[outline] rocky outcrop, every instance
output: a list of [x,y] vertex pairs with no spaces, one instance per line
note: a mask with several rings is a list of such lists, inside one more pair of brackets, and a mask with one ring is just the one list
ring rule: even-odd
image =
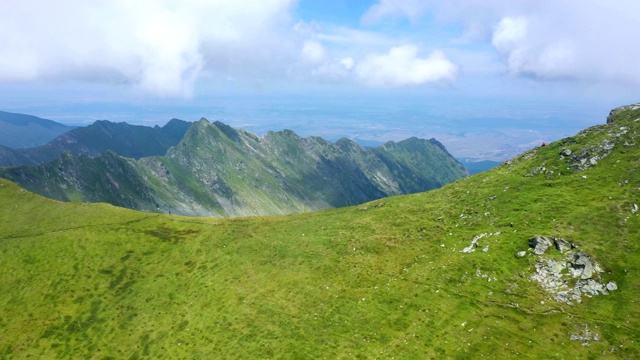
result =
[[[599,161],[607,157],[615,147],[615,142],[610,139],[604,139],[600,143],[593,146],[589,146],[582,149],[569,158],[568,162],[570,165],[569,169],[574,170],[584,170],[593,166],[597,165]],[[561,153],[561,158],[567,156]],[[564,150],[563,153],[567,153]]]
[[619,114],[625,111],[634,110],[640,110],[640,103],[635,103],[637,104],[633,104],[619,107],[612,110],[610,112],[607,118],[607,124],[613,123],[615,121]]
[[[584,251],[577,251],[577,246],[563,238],[536,236],[529,240],[530,249],[538,258],[535,264],[535,274],[529,278],[537,282],[544,290],[551,294],[554,300],[571,305],[580,303],[583,296],[607,295],[612,291],[617,290],[617,284],[612,281],[605,283],[601,281],[601,276],[604,272],[600,264]],[[544,256],[548,249],[552,247],[565,256],[559,259],[555,256]],[[520,258],[525,256],[520,252],[515,256]]]

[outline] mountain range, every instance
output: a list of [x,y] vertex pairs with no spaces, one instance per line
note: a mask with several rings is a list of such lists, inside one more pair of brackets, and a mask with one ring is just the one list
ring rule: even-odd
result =
[[43,145],[54,139],[54,138],[67,132],[74,128],[49,120],[44,119],[34,116],[0,111],[0,146],[18,149],[32,148]]
[[162,127],[157,126],[151,127],[99,120],[88,126],[76,128],[58,136],[46,144],[38,147],[25,149],[14,149],[0,145],[0,166],[10,166],[35,165],[54,160],[58,158],[66,151],[91,157],[95,157],[109,150],[126,157],[137,159],[148,156],[164,155],[169,147],[176,145],[184,136],[191,123],[176,119],[172,119]]
[[[174,119],[162,128],[134,127],[130,125],[99,122],[87,128],[76,129],[58,138],[42,149],[69,150],[53,161],[35,166],[12,167],[0,169],[1,176],[20,184],[31,191],[59,200],[72,201],[105,202],[133,209],[192,215],[223,216],[275,215],[353,205],[388,196],[424,191],[436,188],[467,175],[467,171],[435,139],[427,140],[412,138],[398,142],[389,142],[373,150],[346,139],[332,143],[317,137],[302,138],[290,130],[266,133],[262,138],[243,130],[237,130],[220,122],[211,123],[203,119],[190,125],[184,136],[180,136],[187,124]],[[133,129],[153,133],[155,137],[136,134],[124,139],[119,133],[131,133]],[[148,142],[142,147],[131,139],[144,139]],[[55,151],[34,149],[39,153],[55,154]],[[132,158],[133,150],[146,157]],[[167,154],[162,156],[150,156],[154,151]],[[171,141],[178,142],[172,148]]]
[[[56,201],[38,196],[3,178],[0,183],[0,358],[368,358],[631,359],[640,355],[640,191],[640,104],[614,109],[606,123],[526,152],[486,172],[461,179],[429,192],[385,198],[356,206],[283,216],[223,219],[190,217],[134,211],[109,205]],[[205,132],[229,132],[224,141],[234,141],[234,133],[223,126],[201,122],[195,129]],[[279,151],[282,163],[298,154],[293,147],[290,152]],[[291,133],[274,133],[266,137],[287,138]],[[212,145],[201,139],[200,150]]]

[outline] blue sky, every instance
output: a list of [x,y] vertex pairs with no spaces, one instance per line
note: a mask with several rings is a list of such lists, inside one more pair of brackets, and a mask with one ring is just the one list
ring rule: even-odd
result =
[[640,12],[639,1],[499,0],[383,0],[373,1],[351,0],[214,0],[64,1],[24,0],[0,2],[0,109],[31,114],[71,124],[87,124],[98,118],[141,124],[163,124],[171,118],[220,120],[260,134],[269,129],[291,128],[304,136],[319,135],[334,140],[343,136],[376,143],[414,136],[439,139],[455,156],[503,160],[537,144],[567,136],[587,126],[603,122],[610,108],[640,101],[640,48],[634,15]]

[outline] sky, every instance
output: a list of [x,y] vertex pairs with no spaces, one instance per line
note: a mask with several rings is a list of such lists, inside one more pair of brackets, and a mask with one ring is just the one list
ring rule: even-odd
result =
[[504,160],[538,144],[568,136],[585,127],[604,122],[610,108],[640,101],[640,46],[634,14],[640,13],[640,2],[619,0],[375,0],[137,0],[69,0],[54,2],[46,0],[4,0],[0,2],[0,110],[26,113],[73,125],[86,125],[98,119],[160,126],[173,117],[191,121],[204,117],[262,134],[268,130],[292,129],[303,136],[318,135],[331,140],[346,137],[372,144],[414,136],[439,139],[456,157]]

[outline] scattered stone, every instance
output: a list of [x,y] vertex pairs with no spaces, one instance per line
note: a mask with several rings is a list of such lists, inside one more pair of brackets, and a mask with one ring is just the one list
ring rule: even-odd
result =
[[596,296],[600,293],[607,296],[608,292],[606,290],[604,285],[590,278],[585,280],[582,279],[577,282],[576,286],[587,296]]
[[569,149],[564,149],[560,154],[563,156],[570,156],[572,153],[573,152]]
[[[601,266],[584,251],[574,251],[578,246],[564,239],[552,237],[553,245],[547,237],[537,236],[529,239],[529,245],[533,248],[536,255],[543,255],[547,249],[552,245],[561,253],[565,254],[564,260],[559,260],[541,256],[535,264],[535,274],[529,278],[536,281],[543,289],[551,294],[556,301],[571,305],[575,303],[580,304],[582,295],[590,297],[600,295],[607,295],[611,291],[617,290],[617,284],[612,281],[606,284],[599,282],[600,276],[604,271]],[[526,255],[525,251],[518,252],[515,257],[522,257]]]
[[632,207],[632,211],[631,209],[632,214],[636,214],[637,213],[639,209],[638,205],[634,203]]
[[546,251],[548,247],[552,246],[552,242],[547,238],[543,236],[535,236],[529,240],[529,246],[533,248],[534,248],[534,254],[538,255],[542,255]]
[[563,278],[561,272],[567,267],[565,262],[545,258],[535,264],[536,272],[530,279],[537,281],[546,291],[553,292],[568,289],[567,283]]
[[478,240],[488,235],[487,233],[483,233],[483,234],[478,235],[473,238],[471,244],[463,249],[463,250],[460,251],[463,253],[471,253],[475,251],[478,246]]
[[601,339],[600,334],[590,330],[587,324],[580,326],[576,326],[581,330],[579,333],[570,335],[570,341],[582,341],[581,345],[585,346],[589,346],[591,341],[600,341]]
[[[574,170],[584,170],[597,165],[599,161],[607,157],[611,152],[615,146],[615,142],[610,139],[605,139],[598,144],[591,145],[580,150],[579,153],[572,153],[572,156],[567,160],[570,165],[569,169]],[[560,157],[564,159],[564,156]]]
[[486,246],[486,247],[481,250],[486,253],[486,251],[487,253],[489,249],[489,245]]

